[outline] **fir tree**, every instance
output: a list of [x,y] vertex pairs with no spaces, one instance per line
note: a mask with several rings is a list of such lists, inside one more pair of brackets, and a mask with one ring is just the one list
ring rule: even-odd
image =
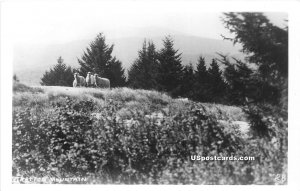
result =
[[83,54],[81,59],[77,59],[80,65],[80,70],[79,70],[81,75],[86,76],[87,72],[97,73],[98,74],[102,77],[108,78],[109,79],[111,83],[111,87],[124,86],[126,82],[125,73],[124,75],[124,70],[122,67],[122,63],[114,57],[112,55],[114,45],[110,45],[110,46],[106,44],[106,40],[103,34],[101,33],[100,33],[93,42],[91,42],[89,46]]
[[180,88],[180,96],[185,97],[192,98],[192,97],[194,93],[194,88],[193,83],[194,85],[195,79],[194,70],[192,65],[191,63],[188,65],[184,66],[183,71],[183,75]]
[[209,79],[208,88],[208,94],[213,102],[224,103],[226,99],[226,85],[222,77],[222,73],[219,68],[219,66],[216,60],[212,58],[212,62],[209,69],[208,70],[208,81]]
[[147,62],[149,63],[147,66],[147,72],[149,76],[148,80],[149,86],[148,84],[149,89],[158,89],[157,77],[158,73],[158,54],[156,50],[156,48],[153,42],[152,41],[148,43],[147,52]]
[[146,39],[143,43],[142,50],[139,51],[139,57],[136,59],[131,67],[128,72],[128,80],[129,86],[134,88],[151,89],[157,89],[156,74],[157,76],[157,54],[155,49],[155,45],[151,42],[148,42],[148,46],[146,41]]
[[159,87],[160,90],[163,91],[167,92],[174,96],[178,95],[183,72],[183,67],[181,63],[181,53],[178,53],[178,50],[175,50],[173,46],[174,46],[174,43],[170,35],[163,40],[163,47],[159,52],[159,57],[158,74],[157,79]]
[[208,89],[209,75],[206,66],[204,57],[199,57],[195,73],[194,91],[193,98],[193,99],[198,101],[207,102],[211,99],[210,98],[208,94]]
[[[257,93],[255,98],[256,102],[262,102],[277,103],[283,100],[287,100],[288,62],[288,28],[280,28],[272,24],[268,19],[268,18],[261,13],[249,13],[245,12],[243,13],[225,13],[225,17],[223,21],[225,25],[235,37],[231,39],[234,43],[240,43],[242,46],[242,52],[247,55],[246,60],[250,63],[256,65],[258,69],[253,73],[251,80],[247,85],[253,88],[252,92],[255,91]],[[237,65],[241,65],[238,62]]]
[[110,81],[111,83],[111,87],[124,87],[126,84],[126,79],[125,74],[124,76],[125,71],[122,67],[122,63],[114,58],[113,59],[108,66],[107,77]]
[[[263,141],[269,142],[274,138],[280,140],[278,143],[278,149],[277,160],[281,161],[282,165],[277,168],[278,173],[286,172],[287,161],[288,125],[287,95],[288,75],[288,28],[283,29],[273,25],[262,13],[226,13],[225,16],[224,22],[227,28],[235,35],[233,39],[231,39],[234,43],[238,43],[242,45],[242,51],[248,55],[246,61],[257,66],[258,69],[254,70],[251,76],[251,80],[248,82],[244,79],[246,85],[254,88],[256,95],[256,100],[244,104],[243,110],[247,115],[248,120],[250,124],[251,134],[253,139],[258,137]],[[238,62],[237,65],[239,66],[242,64]],[[237,69],[241,72],[241,68]]]
[[62,57],[59,57],[57,61],[58,62],[52,69],[51,67],[49,71],[46,71],[41,79],[41,85],[50,86],[72,86],[73,80],[73,72],[70,66],[66,66]]
[[288,33],[287,28],[285,29],[280,28],[272,24],[268,19],[268,18],[261,13],[251,13],[247,12],[241,13],[234,13],[224,13],[225,17],[223,21],[225,25],[231,32],[235,34],[235,38],[231,40],[235,43],[242,43],[242,51],[248,55],[247,59],[248,59],[250,63],[254,63],[258,65],[260,71],[263,77],[269,80],[274,80],[276,81],[282,77],[286,78],[288,74]]

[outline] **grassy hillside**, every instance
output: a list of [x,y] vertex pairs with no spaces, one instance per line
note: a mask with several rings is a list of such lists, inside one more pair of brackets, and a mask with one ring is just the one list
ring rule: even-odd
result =
[[[14,85],[14,92],[13,105],[15,109],[21,108],[29,106],[33,109],[40,108],[48,109],[52,107],[51,102],[63,102],[63,98],[68,96],[73,100],[78,102],[90,100],[94,102],[96,107],[102,107],[110,103],[110,101],[118,102],[123,106],[117,113],[120,117],[128,119],[132,117],[128,111],[133,110],[138,111],[145,115],[155,112],[161,112],[166,115],[173,115],[182,110],[190,108],[194,104],[192,101],[180,99],[173,99],[169,96],[160,92],[144,90],[135,90],[127,88],[117,88],[110,90],[105,89],[85,88],[62,87],[52,86],[42,86],[33,88],[19,83]],[[202,108],[211,115],[213,115],[218,119],[223,119],[235,121],[245,121],[245,115],[240,107],[228,106],[219,104],[205,103],[198,103],[198,106]]]
[[[15,82],[13,89],[13,176],[32,176],[39,177],[47,175],[59,177],[87,177],[86,181],[76,183],[127,184],[274,184],[274,178],[268,174],[277,174],[279,166],[285,163],[276,161],[274,157],[276,150],[273,145],[257,140],[251,140],[243,134],[238,126],[234,125],[233,121],[246,121],[246,117],[241,108],[207,103],[198,103],[181,99],[174,99],[160,92],[143,90],[134,90],[126,88],[118,88],[109,90],[88,88],[54,87],[28,87]],[[202,161],[192,160],[191,156],[253,156],[257,159],[253,161],[224,161],[220,160],[210,161]],[[49,182],[53,183],[71,183],[69,182]],[[261,160],[268,158],[269,163]]]

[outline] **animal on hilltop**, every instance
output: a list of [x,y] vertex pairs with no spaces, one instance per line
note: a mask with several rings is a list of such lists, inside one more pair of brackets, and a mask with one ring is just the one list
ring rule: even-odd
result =
[[95,87],[106,88],[110,88],[110,80],[106,78],[104,78],[98,77],[98,74],[95,74],[94,77],[94,81],[95,79],[94,83]]
[[94,75],[91,75],[91,72],[89,72],[87,73],[86,82],[86,86],[89,87],[93,87],[95,83],[95,80]]
[[83,88],[86,84],[85,79],[84,77],[79,75],[79,73],[75,72],[74,75],[73,87],[82,87],[83,85]]

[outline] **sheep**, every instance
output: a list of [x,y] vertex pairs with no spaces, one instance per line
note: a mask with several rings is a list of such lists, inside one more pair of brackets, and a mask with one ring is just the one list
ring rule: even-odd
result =
[[94,81],[94,76],[90,74],[92,73],[90,72],[87,73],[86,82],[86,86],[89,87],[94,86],[95,82]]
[[75,74],[74,72],[74,76],[73,87],[76,87],[85,86],[86,82],[85,84],[85,78],[84,77],[79,75],[80,74],[76,72]]
[[95,81],[95,76],[93,75],[91,75],[91,82],[93,87],[95,87],[96,82]]
[[109,79],[105,78],[98,77],[98,74],[95,74],[94,77],[94,84],[96,87],[105,88],[110,88],[110,83]]
[[176,99],[176,100],[184,102],[188,102],[189,101],[188,98],[180,98],[182,97]]

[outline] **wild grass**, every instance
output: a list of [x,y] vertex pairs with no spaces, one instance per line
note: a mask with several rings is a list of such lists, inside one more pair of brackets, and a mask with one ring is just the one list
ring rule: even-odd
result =
[[[273,178],[267,175],[285,173],[286,157],[268,140],[255,139],[251,140],[242,136],[239,128],[230,121],[246,121],[246,115],[241,108],[237,107],[210,103],[200,103],[187,100],[174,99],[163,93],[145,90],[135,90],[128,88],[98,89],[92,88],[54,87],[37,87],[33,88],[18,84],[14,90],[13,99],[13,158],[14,162],[13,175],[31,172],[35,175],[46,170],[58,174],[65,173],[73,176],[82,175],[95,178],[90,179],[91,183],[120,184],[138,184],[142,183],[153,184],[274,184]],[[232,161],[225,163],[221,161],[207,162],[194,162],[188,159],[193,154],[197,154],[202,156],[217,155],[229,156],[233,154],[238,155],[254,156],[259,160],[251,162],[238,162]],[[267,158],[274,161],[269,163],[259,162]],[[31,160],[28,164],[26,157],[29,153]],[[275,127],[278,123],[273,123],[269,127]],[[38,152],[40,157],[35,157]]]
[[213,113],[218,116],[217,117],[218,119],[236,121],[247,121],[246,116],[247,115],[243,112],[242,108],[234,106],[230,106],[221,104],[209,103],[202,103],[202,104],[209,112]]
[[40,93],[44,91],[40,88],[32,87],[30,87],[18,82],[14,82],[13,85],[13,92],[27,92],[36,93]]
[[[138,89],[136,90],[128,88],[99,89],[93,88],[84,88],[62,87],[52,86],[30,87],[16,82],[14,85],[13,105],[15,108],[22,107],[38,108],[40,110],[46,110],[51,108],[51,102],[64,104],[65,99],[64,98],[68,96],[77,101],[86,101],[90,100],[96,103],[95,109],[109,103],[110,100],[118,102],[124,106],[116,113],[129,119],[131,116],[128,111],[136,110],[146,115],[155,112],[161,112],[165,115],[172,115],[181,110],[189,109],[191,105],[192,101],[184,101],[173,99],[169,96],[161,92]],[[219,104],[207,103],[196,103],[203,107],[204,107],[207,112],[214,115],[218,119],[236,121],[246,121],[245,113],[238,107]]]

